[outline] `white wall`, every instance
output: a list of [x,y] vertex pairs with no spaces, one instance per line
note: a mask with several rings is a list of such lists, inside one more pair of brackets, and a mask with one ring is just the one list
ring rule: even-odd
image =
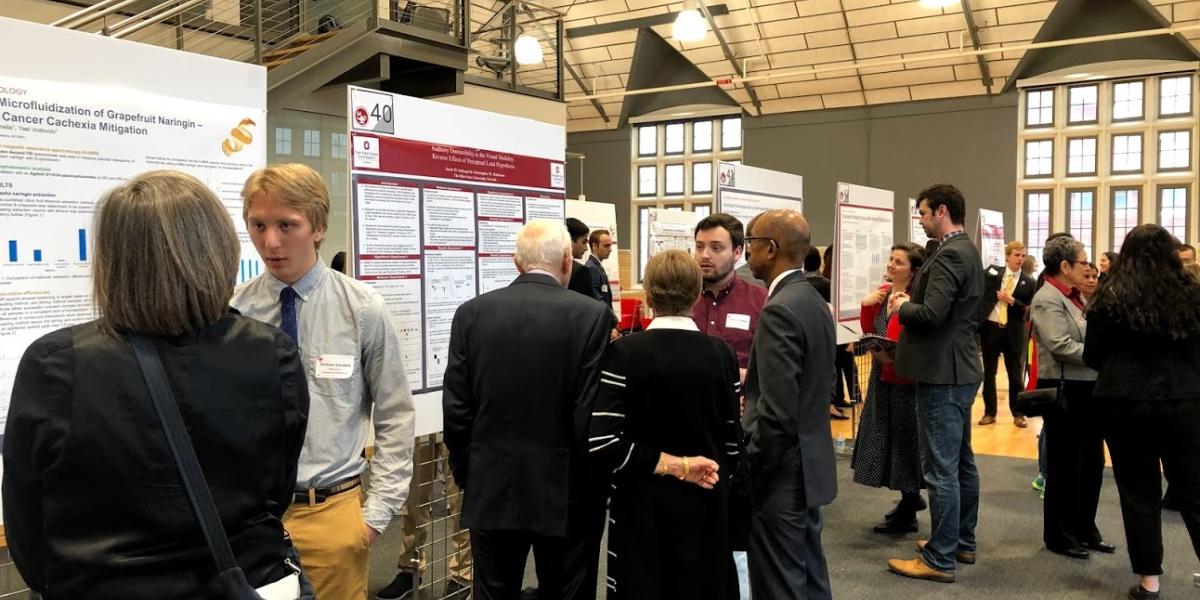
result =
[[567,119],[566,103],[539,98],[468,83],[464,85],[464,93],[460,95],[440,97],[434,100],[451,104],[536,120],[565,127]]

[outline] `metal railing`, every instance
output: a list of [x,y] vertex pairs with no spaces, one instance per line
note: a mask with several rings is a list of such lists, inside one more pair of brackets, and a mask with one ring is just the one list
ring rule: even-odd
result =
[[[527,0],[510,0],[498,5],[482,0],[267,0],[94,0],[93,4],[51,24],[58,26],[276,68],[341,30],[380,19],[390,20],[424,38],[469,48],[468,75],[475,81],[491,86],[554,99],[563,99],[563,15],[558,11]],[[519,37],[530,37],[541,52],[542,62],[522,64],[517,60],[516,43]]]
[[[343,29],[375,19],[388,10],[380,8],[377,0],[197,0],[103,0],[51,24],[58,26],[239,61],[271,65],[278,64],[300,53],[305,45],[317,42]],[[455,3],[461,0],[435,0]],[[461,26],[448,29],[461,31]]]
[[[474,81],[505,89],[557,99],[562,99],[563,81],[563,13],[527,0],[509,0],[495,10],[474,10],[470,48],[472,59],[468,61],[468,74]],[[528,38],[535,42],[542,58],[540,62],[521,64],[522,52],[516,48],[520,38]],[[526,50],[533,52],[531,42],[526,40]]]

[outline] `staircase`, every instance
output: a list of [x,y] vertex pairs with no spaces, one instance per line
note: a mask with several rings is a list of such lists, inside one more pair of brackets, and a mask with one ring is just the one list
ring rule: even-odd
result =
[[271,50],[263,54],[261,64],[270,70],[283,65],[298,55],[316,47],[322,42],[338,34],[340,30],[335,30],[316,34],[299,34],[286,40]]
[[[402,93],[424,96],[460,93],[468,55],[469,0],[390,0],[382,8],[380,0],[85,0],[94,4],[56,21],[53,25],[265,66],[268,70],[268,89],[273,107],[289,108],[289,98],[299,102],[314,92],[333,85],[355,84]],[[420,72],[421,78],[405,77]],[[428,23],[430,15],[440,22]]]

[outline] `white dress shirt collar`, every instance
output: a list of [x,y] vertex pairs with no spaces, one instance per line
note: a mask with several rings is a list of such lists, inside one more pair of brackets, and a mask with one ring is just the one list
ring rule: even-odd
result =
[[785,271],[776,277],[771,283],[768,289],[768,299],[772,296],[775,289],[781,280],[791,274],[803,269],[791,269],[786,271]]
[[683,316],[664,316],[654,318],[646,328],[647,331],[659,329],[669,329],[694,331],[699,332],[699,328],[691,317]]

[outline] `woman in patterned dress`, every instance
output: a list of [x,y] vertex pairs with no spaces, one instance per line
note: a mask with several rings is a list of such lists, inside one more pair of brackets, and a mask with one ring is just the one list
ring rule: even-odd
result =
[[[894,510],[886,514],[883,522],[872,529],[877,533],[909,533],[918,531],[916,513],[926,507],[919,493],[923,483],[920,459],[914,383],[900,378],[895,374],[892,364],[893,359],[884,352],[873,352],[872,369],[851,465],[854,470],[854,481],[865,486],[886,488],[901,492],[901,499]],[[888,283],[869,294],[862,301],[861,321],[863,332],[886,336],[893,341],[898,340],[899,324],[887,310],[888,298],[893,288],[908,291],[926,257],[924,249],[913,243],[899,243],[892,247],[887,267]]]

